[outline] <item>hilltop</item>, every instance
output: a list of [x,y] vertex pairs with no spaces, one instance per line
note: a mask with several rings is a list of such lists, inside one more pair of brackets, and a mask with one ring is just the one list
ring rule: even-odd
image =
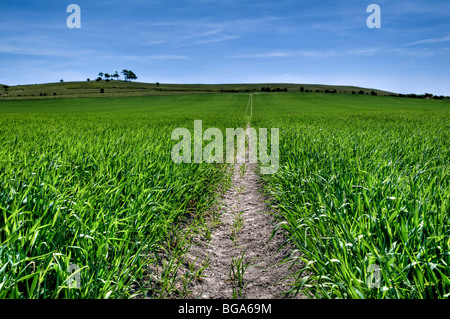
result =
[[202,94],[226,92],[231,93],[245,92],[278,91],[299,92],[302,87],[304,92],[346,93],[351,94],[374,94],[373,91],[378,95],[397,95],[394,93],[380,90],[350,86],[338,86],[314,84],[265,83],[255,84],[177,84],[149,83],[122,81],[121,80],[109,81],[62,82],[42,84],[10,86],[6,91],[4,88],[0,95],[0,100],[11,99],[35,99],[93,97],[119,97],[180,94]]

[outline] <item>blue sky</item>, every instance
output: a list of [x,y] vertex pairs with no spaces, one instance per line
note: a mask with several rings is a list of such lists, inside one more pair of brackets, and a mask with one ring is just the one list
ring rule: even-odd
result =
[[[133,70],[142,82],[180,83],[304,83],[350,85],[381,89],[402,93],[430,93],[450,96],[450,0],[371,1],[351,0],[340,1],[286,0],[271,1],[199,0],[194,1],[112,0],[91,1],[79,0],[64,1],[58,0],[0,0],[0,83],[11,85],[64,81],[77,81],[95,78],[99,72],[113,73],[125,69]],[[381,29],[368,29],[366,8],[373,2],[381,7]],[[66,24],[68,5],[73,3],[81,6],[81,29],[69,29]]]

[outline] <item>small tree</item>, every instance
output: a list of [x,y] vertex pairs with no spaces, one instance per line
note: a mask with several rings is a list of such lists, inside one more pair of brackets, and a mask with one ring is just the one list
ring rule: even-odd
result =
[[65,81],[62,79],[60,79],[60,82],[63,83]]
[[111,76],[107,73],[105,73],[104,76],[106,80],[109,80]]
[[103,79],[104,74],[101,72],[97,75],[102,79]]
[[133,73],[135,72],[129,71],[128,72],[128,79],[131,80],[136,80],[139,78]]
[[120,76],[119,77],[118,71],[115,71],[115,74],[111,77],[113,77],[117,80],[118,80]]
[[101,88],[100,91],[100,93],[104,93],[104,88]]
[[304,87],[300,87],[300,92],[304,92],[305,91]]
[[129,72],[131,72],[125,69],[123,69],[121,73],[125,76],[124,77],[126,82],[129,78]]

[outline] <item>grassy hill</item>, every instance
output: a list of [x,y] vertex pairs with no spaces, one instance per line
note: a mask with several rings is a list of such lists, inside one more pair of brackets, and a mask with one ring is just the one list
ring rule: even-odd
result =
[[299,92],[301,87],[306,91],[316,92],[335,91],[338,93],[349,93],[362,91],[366,94],[370,94],[373,91],[380,95],[392,95],[395,93],[380,90],[348,86],[334,86],[314,84],[286,84],[282,83],[242,84],[163,84],[117,81],[100,81],[70,82],[12,86],[5,90],[1,90],[0,99],[42,99],[65,98],[88,97],[115,97],[138,96],[161,95],[188,94],[203,94],[225,92],[260,92],[263,87],[272,90],[284,90],[285,87],[288,92]]

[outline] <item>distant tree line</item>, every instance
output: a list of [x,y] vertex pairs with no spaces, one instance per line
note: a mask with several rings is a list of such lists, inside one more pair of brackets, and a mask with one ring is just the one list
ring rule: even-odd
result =
[[[421,95],[413,94],[390,94],[387,96],[399,97],[408,98],[429,99],[442,100],[446,99],[450,99],[450,96],[442,96],[444,95],[436,96],[430,93],[426,93]],[[312,90],[308,90],[303,87],[300,87],[299,90],[301,92],[306,92],[327,93],[350,93],[346,91],[338,92],[336,89],[332,90],[327,89],[323,90],[318,89],[314,91]],[[351,94],[356,95],[354,94],[378,96],[378,94],[375,90],[369,91],[359,90],[358,92],[356,91],[352,91],[351,90]],[[270,92],[270,88],[267,88],[269,91]]]
[[[118,71],[114,71],[116,72],[113,74],[105,73],[101,72],[98,74],[98,78],[95,80],[98,82],[104,80],[109,82],[111,80],[119,80],[120,76]],[[134,72],[133,71],[124,69],[121,73],[123,74],[125,82],[126,81],[137,80],[138,78]],[[90,81],[89,77],[86,81]]]
[[402,97],[410,98],[423,99],[433,99],[437,100],[450,99],[450,97],[448,96],[442,96],[444,95],[436,96],[435,95],[428,93],[426,93],[421,95],[413,94],[399,94],[395,96]]
[[288,92],[288,90],[285,86],[285,88],[278,88],[280,87],[275,88],[265,87],[261,87],[261,92]]

